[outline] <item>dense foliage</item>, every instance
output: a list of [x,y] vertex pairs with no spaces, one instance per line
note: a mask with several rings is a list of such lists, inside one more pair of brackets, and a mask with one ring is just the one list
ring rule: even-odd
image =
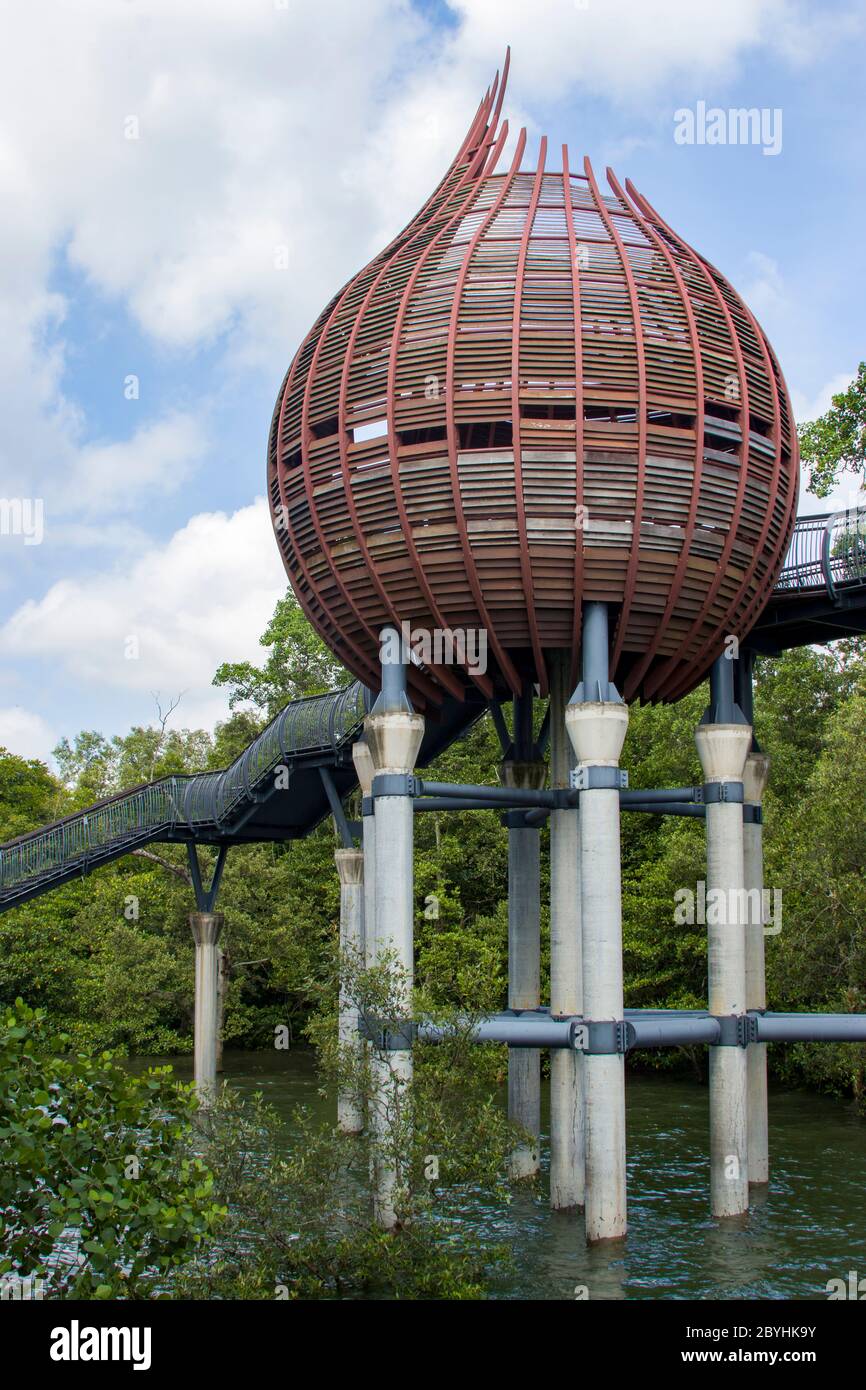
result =
[[834,395],[829,410],[817,420],[803,424],[799,430],[801,455],[810,472],[810,490],[820,497],[825,497],[831,492],[841,473],[853,473],[862,485],[866,478],[866,363],[861,362],[856,377],[844,391]]
[[[804,648],[758,664],[755,729],[772,765],[765,817],[767,884],[783,891],[783,930],[766,941],[771,1008],[862,1009],[866,987],[862,865],[866,857],[866,819],[851,810],[866,803],[866,663],[858,643],[845,642],[826,653]],[[181,851],[158,845],[0,916],[0,998],[11,1003],[18,995],[48,1010],[54,1023],[82,1043],[137,1052],[167,1053],[191,1048],[192,944],[187,918],[193,902]],[[331,828],[323,827],[304,841],[236,848],[229,855],[221,892],[229,970],[224,1039],[230,1046],[269,1046],[280,1023],[297,1039],[320,1002],[322,985],[333,965],[339,898]],[[435,1002],[447,1004],[503,1003],[506,978],[506,836],[495,813],[463,812],[419,817],[416,834],[416,925],[419,979]],[[705,928],[674,925],[674,892],[706,876],[701,823],[632,815],[623,818],[624,924],[627,1001],[630,1005],[699,1006],[706,997]],[[212,738],[198,730],[166,734],[140,729],[110,743],[92,734],[60,752],[65,784],[38,763],[0,754],[0,836],[5,839],[106,791],[142,780],[142,773],[198,769],[222,764],[263,720],[263,711],[235,714]],[[707,692],[698,691],[674,707],[633,707],[624,758],[633,786],[690,784],[700,777],[693,735]],[[805,1079],[843,1094],[863,1095],[863,1048],[803,1045],[771,1054],[789,1080]],[[500,753],[495,731],[485,718],[440,759],[436,772],[444,781],[495,782]],[[543,909],[544,967],[547,959],[547,908]]]
[[[783,892],[782,931],[767,939],[769,1002],[775,1008],[862,1010],[866,991],[863,864],[866,859],[866,740],[866,659],[862,642],[842,641],[829,650],[803,649],[757,663],[755,702],[757,737],[772,761],[765,816],[766,884]],[[187,919],[193,900],[180,849],[156,845],[0,917],[0,1001],[26,1000],[48,1010],[54,1024],[82,1043],[147,1053],[190,1049],[192,1014],[192,945]],[[286,700],[328,689],[347,677],[309,627],[292,597],[285,596],[263,636],[264,665],[226,662],[214,679],[230,691],[231,715],[214,733],[176,728],[162,711],[153,726],[109,739],[87,730],[56,750],[58,772],[0,751],[0,841],[115,790],[164,774],[225,766]],[[224,1041],[243,1048],[268,1045],[281,1023],[297,1038],[318,1009],[334,963],[339,898],[331,829],[323,827],[303,841],[232,849],[220,891],[229,966]],[[419,981],[433,1004],[491,1008],[504,1003],[506,983],[506,837],[496,813],[467,812],[419,816],[416,831],[416,930]],[[624,935],[628,1005],[697,1006],[706,998],[706,929],[674,924],[674,892],[705,877],[704,835],[697,821],[630,815],[623,818]],[[700,689],[674,706],[632,707],[623,761],[634,787],[690,784],[701,779],[693,733],[708,695]],[[800,430],[814,491],[827,490],[844,470],[862,468],[866,365],[822,419]],[[771,1050],[772,1063],[790,1080],[806,1080],[864,1103],[864,1048],[802,1045]],[[500,750],[496,733],[486,717],[440,759],[434,773],[447,782],[496,782]],[[703,1053],[659,1056],[653,1065],[704,1065]],[[547,964],[547,869],[543,871],[543,970]]]
[[150,1069],[140,1077],[117,1065],[107,1051],[93,1056],[71,1048],[69,1038],[54,1033],[43,1014],[18,1002],[0,1014],[0,1278],[42,1279],[46,1295],[90,1298],[147,1297],[159,1292],[226,1214],[213,1195],[214,1179],[208,1167],[190,1146],[190,1120],[197,1107],[190,1088],[172,1081],[170,1068]]
[[[494,1084],[501,1064],[496,1047],[478,1047],[471,1036],[476,1015],[463,1010],[436,1010],[446,1035],[439,1045],[415,1044],[411,1083],[392,1054],[374,1045],[337,1045],[338,972],[343,997],[351,997],[364,1016],[384,1021],[401,1017],[407,982],[394,961],[383,957],[373,969],[346,955],[322,984],[322,1006],[314,1029],[323,1094],[352,1093],[369,1121],[362,1135],[343,1135],[295,1107],[287,1128],[259,1096],[244,1104],[228,1086],[208,1119],[208,1156],[217,1174],[217,1194],[228,1214],[196,1261],[185,1269],[176,1286],[181,1296],[251,1298],[480,1298],[488,1292],[491,1279],[509,1265],[507,1252],[465,1220],[467,1196],[508,1204],[507,1159],[519,1133],[505,1118]],[[373,1192],[388,1193],[387,1206],[396,1216],[395,1230],[386,1233],[374,1218]],[[393,1181],[382,1185],[383,1170]]]
[[[104,1053],[81,1050],[20,1001],[0,1014],[0,1292],[9,1297],[136,1299],[156,1297],[270,1299],[373,1297],[481,1298],[506,1253],[454,1218],[467,1191],[490,1193],[507,1202],[503,1178],[507,1154],[516,1137],[490,1092],[489,1076],[468,1036],[469,1019],[452,1025],[446,1044],[417,1050],[414,1084],[371,1088],[368,1049],[333,1049],[327,1003],[320,1023],[328,1038],[321,1057],[323,1087],[353,1087],[373,1113],[378,1095],[383,1101],[374,1154],[399,1168],[399,1229],[388,1235],[375,1221],[371,1197],[373,1136],[346,1136],[297,1107],[284,1121],[257,1096],[246,1102],[227,1086],[209,1109],[199,1109],[192,1088],[173,1081],[171,1067],[150,1068],[139,1077]],[[383,965],[367,986],[386,1015],[396,1007],[392,973]],[[337,995],[325,984],[332,1005]]]

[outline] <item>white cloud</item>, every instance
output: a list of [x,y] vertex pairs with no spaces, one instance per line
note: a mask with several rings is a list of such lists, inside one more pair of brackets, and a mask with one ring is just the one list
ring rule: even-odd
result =
[[749,280],[742,288],[742,297],[763,326],[776,322],[791,311],[792,305],[780,266],[774,258],[760,251],[755,250],[748,252],[747,261]]
[[103,691],[160,692],[163,699],[185,691],[180,718],[184,724],[208,723],[226,712],[226,700],[208,684],[221,661],[262,658],[258,639],[286,585],[278,551],[271,539],[267,506],[262,498],[229,516],[219,512],[196,515],[165,544],[136,551],[110,569],[58,580],[41,598],[23,603],[0,630],[0,642],[10,658],[49,660],[55,670]]
[[102,516],[128,510],[138,505],[143,493],[156,492],[165,495],[178,490],[204,452],[208,441],[203,423],[191,414],[178,412],[139,429],[129,440],[80,448],[59,495],[60,506],[77,506],[89,516]]
[[[36,486],[75,477],[84,514],[174,486],[196,459],[195,447],[178,466],[154,454],[154,467],[111,479],[115,448],[146,462],[137,443],[94,442],[86,418],[62,393],[63,341],[46,348],[46,329],[61,330],[66,305],[49,287],[60,255],[162,346],[191,352],[223,339],[231,361],[277,374],[324,302],[416,209],[446,167],[508,40],[514,51],[507,109],[515,126],[523,110],[575,89],[630,103],[675,82],[687,93],[711,75],[716,89],[758,47],[799,58],[826,23],[790,0],[730,0],[723,6],[696,5],[693,0],[609,0],[584,6],[561,0],[451,0],[456,26],[437,30],[404,0],[238,4],[238,0],[68,0],[60,6],[14,6],[7,15],[0,64],[0,302],[0,451],[5,485],[30,496]],[[179,421],[163,418],[152,429],[177,435]]]
[[[66,262],[121,314],[127,312],[158,346],[189,353],[225,337],[235,360],[276,374],[341,274],[354,270],[364,245],[364,222],[376,219],[374,188],[355,203],[340,180],[367,141],[382,90],[389,90],[421,23],[400,0],[322,6],[187,0],[68,0],[46,16],[43,7],[19,6],[6,15],[0,59],[0,382],[0,474],[5,495],[65,496],[67,511],[90,515],[128,509],[179,485],[200,456],[200,420],[161,413],[129,441],[109,440],[64,393],[68,303],[53,288],[55,270]],[[278,247],[289,249],[289,269],[276,269]],[[130,116],[138,121],[138,139],[128,139]],[[135,364],[118,365],[119,379]]]
[[0,747],[4,747],[9,752],[28,759],[37,758],[47,762],[58,740],[56,734],[42,717],[19,706],[0,708]]
[[799,424],[814,421],[827,412],[831,405],[833,396],[846,390],[856,376],[858,369],[854,365],[850,372],[839,373],[824,384],[815,395],[809,396],[796,388],[791,391],[792,403],[795,417]]
[[[220,700],[206,685],[219,659],[250,654],[284,581],[262,502],[236,513],[198,516],[163,544],[145,534],[159,525],[158,501],[187,482],[208,447],[208,404],[154,411],[137,431],[120,440],[64,393],[67,352],[78,347],[70,307],[56,288],[58,267],[78,273],[115,313],[147,334],[155,352],[179,364],[179,382],[193,356],[209,347],[216,383],[249,369],[276,379],[324,302],[411,217],[442,175],[509,41],[514,63],[505,109],[515,129],[536,108],[574,92],[637,110],[664,99],[672,108],[711,87],[714,99],[756,51],[808,63],[855,21],[822,16],[791,0],[730,0],[721,7],[690,0],[533,0],[449,0],[455,26],[436,29],[406,0],[291,0],[285,7],[263,0],[64,0],[64,4],[7,6],[0,62],[0,469],[4,496],[45,496],[48,536],[60,507],[64,523],[52,532],[96,568],[56,578],[41,598],[19,606],[3,628],[7,656],[52,658],[94,688],[189,690],[184,719],[211,718]],[[137,632],[142,643],[139,663],[122,661],[122,638]],[[778,292],[767,266],[754,266],[761,294]],[[122,361],[111,391],[136,364]]]
[[517,0],[451,0],[451,7],[461,16],[460,48],[464,58],[495,54],[505,34],[515,57],[517,90],[557,97],[573,86],[627,104],[643,101],[666,83],[682,83],[685,90],[700,92],[700,84],[711,82],[714,90],[735,73],[744,56],[760,47],[799,63],[816,56],[816,50],[861,26],[857,17],[836,16],[834,24],[791,0],[729,0],[723,5],[698,4],[691,0],[652,0],[646,4],[625,0],[535,0],[530,6]]
[[[730,0],[723,6],[696,5],[693,0],[609,0],[584,6],[562,0],[451,0],[458,27],[436,33],[403,0],[243,5],[234,0],[155,0],[66,0],[46,25],[41,7],[19,6],[10,15],[0,79],[0,188],[13,203],[4,238],[26,270],[43,285],[51,255],[63,237],[71,262],[102,290],[121,297],[155,340],[192,347],[239,328],[237,347],[254,355],[284,344],[287,326],[298,331],[318,309],[383,219],[410,216],[449,160],[508,41],[514,53],[509,112],[578,88],[614,101],[640,101],[666,83],[685,82],[689,91],[709,76],[717,86],[755,48],[800,55],[823,22],[789,0]],[[289,248],[289,269],[276,270],[273,255],[279,245]]]

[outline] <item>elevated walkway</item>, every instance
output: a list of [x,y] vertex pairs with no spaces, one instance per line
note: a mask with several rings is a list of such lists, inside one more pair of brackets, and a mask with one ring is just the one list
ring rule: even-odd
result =
[[[350,751],[370,704],[370,693],[357,681],[342,689],[288,704],[227,770],[183,776],[172,776],[126,791],[0,846],[0,913],[153,841],[202,843],[222,846],[259,841],[294,839],[308,834],[332,812],[323,768],[341,800],[357,785]],[[746,642],[759,653],[776,654],[787,648],[866,633],[866,516],[845,512],[798,518],[789,553],[770,600]],[[429,715],[417,767],[427,766],[482,715],[487,706],[479,695],[470,695],[464,703],[448,698],[437,715]],[[288,770],[288,778],[275,776],[281,766]]]
[[[307,835],[332,812],[322,768],[341,799],[357,785],[351,751],[370,703],[370,693],[357,681],[345,688],[288,704],[225,771],[163,778],[118,794],[0,846],[0,913],[154,841],[223,845],[291,839]],[[487,705],[481,700],[447,701],[437,716],[428,718],[418,766],[431,762],[480,717]]]
[[812,644],[825,644],[839,638],[863,635],[866,631],[866,510],[850,510],[798,518],[786,560],[770,599],[748,638],[748,645],[761,654],[776,655],[789,648]]

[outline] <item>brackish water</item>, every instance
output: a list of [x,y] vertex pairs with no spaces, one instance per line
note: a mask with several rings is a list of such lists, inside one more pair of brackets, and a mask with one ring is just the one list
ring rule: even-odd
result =
[[[846,1279],[851,1270],[866,1278],[866,1124],[847,1104],[803,1091],[772,1089],[770,1099],[771,1185],[754,1197],[749,1216],[718,1224],[708,1210],[708,1093],[693,1080],[631,1074],[627,1083],[629,1235],[624,1245],[586,1249],[581,1217],[551,1213],[547,1203],[546,1138],[541,1146],[545,1167],[536,1192],[516,1191],[509,1207],[468,1200],[462,1216],[487,1242],[506,1244],[514,1255],[514,1271],[491,1290],[496,1296],[538,1299],[574,1298],[583,1285],[592,1299],[703,1298],[826,1299],[829,1278]],[[335,1107],[319,1096],[312,1053],[299,1050],[286,1053],[226,1052],[224,1078],[246,1096],[258,1091],[287,1121],[298,1104],[332,1122]],[[172,1059],[179,1077],[190,1078],[191,1058]],[[542,1124],[547,1124],[545,1091]]]

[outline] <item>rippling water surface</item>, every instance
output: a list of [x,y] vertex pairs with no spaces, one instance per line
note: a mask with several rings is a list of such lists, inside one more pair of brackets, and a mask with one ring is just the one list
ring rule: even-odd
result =
[[[509,1207],[468,1202],[463,1217],[488,1240],[506,1242],[515,1255],[515,1271],[495,1289],[500,1296],[540,1299],[572,1297],[584,1285],[593,1299],[722,1298],[827,1299],[826,1282],[854,1270],[866,1278],[866,1124],[844,1103],[800,1091],[772,1090],[770,1101],[771,1184],[754,1199],[749,1216],[720,1224],[709,1218],[707,1089],[690,1080],[630,1075],[627,1090],[628,1132],[629,1236],[623,1247],[586,1249],[581,1217],[550,1213],[547,1203],[546,1169],[536,1193],[518,1191]],[[245,1095],[260,1091],[286,1117],[299,1102],[329,1119],[332,1107],[318,1095],[312,1053],[296,1051],[285,1053],[226,1053],[224,1077]],[[172,1059],[180,1076],[190,1076],[190,1058]]]

